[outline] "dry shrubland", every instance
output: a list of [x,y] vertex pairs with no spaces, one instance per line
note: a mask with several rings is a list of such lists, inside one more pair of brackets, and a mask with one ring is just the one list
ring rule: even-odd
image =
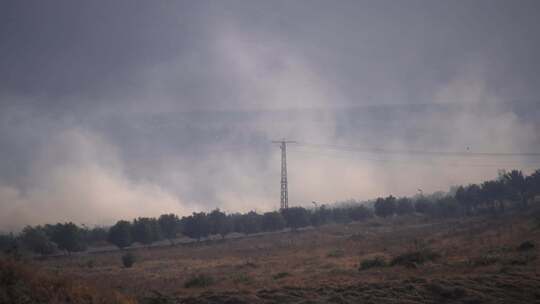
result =
[[[216,240],[189,244],[132,250],[137,262],[130,268],[122,266],[121,251],[87,255],[78,255],[50,258],[32,262],[41,271],[34,277],[26,277],[27,272],[21,271],[21,280],[26,289],[23,293],[43,298],[44,284],[63,286],[51,302],[66,294],[89,300],[76,302],[97,303],[130,301],[119,294],[126,294],[144,303],[306,303],[355,303],[359,302],[374,303],[512,303],[534,302],[540,300],[540,279],[537,255],[540,242],[540,231],[530,215],[520,214],[501,217],[480,217],[446,220],[437,220],[416,216],[379,219],[345,225],[328,225],[313,229],[259,235],[235,239]],[[93,292],[114,289],[116,293],[97,294]],[[51,273],[58,273],[60,278],[51,281]]]

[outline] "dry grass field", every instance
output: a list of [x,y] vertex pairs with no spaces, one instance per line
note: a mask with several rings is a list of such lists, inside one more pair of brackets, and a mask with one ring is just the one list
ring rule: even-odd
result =
[[120,251],[82,256],[51,258],[35,262],[39,268],[87,283],[99,289],[113,289],[146,303],[527,303],[540,302],[540,279],[538,255],[540,233],[531,217],[524,215],[496,218],[472,218],[445,220],[432,220],[421,217],[396,218],[384,220],[380,219],[345,225],[332,225],[302,231],[278,233],[235,239],[218,240],[171,247],[145,248],[130,251],[137,257],[132,268],[123,268]]

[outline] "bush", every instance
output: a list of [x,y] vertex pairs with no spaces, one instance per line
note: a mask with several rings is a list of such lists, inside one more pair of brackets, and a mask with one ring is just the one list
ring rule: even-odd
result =
[[132,253],[128,252],[123,255],[122,256],[122,262],[124,266],[124,267],[128,268],[132,267],[135,262],[136,258],[135,257]]
[[190,278],[184,283],[184,287],[187,288],[194,288],[192,287],[198,288],[196,287],[203,288],[212,285],[216,281],[211,277],[207,275],[201,274]]
[[344,256],[345,254],[346,253],[342,250],[338,249],[330,251],[327,255],[327,257],[332,258],[339,258]]
[[244,284],[248,285],[252,283],[253,282],[251,278],[246,274],[240,274],[236,276],[234,276],[232,277],[232,281],[237,284]]
[[531,250],[535,248],[535,244],[533,242],[529,241],[524,241],[526,242],[522,242],[517,248],[518,251],[526,251]]
[[86,262],[84,266],[88,268],[93,268],[95,265],[95,261],[93,260],[90,260],[86,261]]
[[387,263],[384,257],[378,256],[371,259],[367,259],[362,261],[360,265],[359,270],[365,270],[371,268],[382,267],[386,267],[387,265]]
[[272,277],[276,280],[284,278],[288,276],[289,276],[291,275],[287,272],[281,272],[276,274]]
[[474,259],[470,260],[469,263],[470,264],[473,266],[488,266],[499,262],[500,260],[501,259],[497,256],[495,255],[491,255],[487,254],[489,255],[483,255]]
[[420,250],[408,252],[400,255],[392,259],[390,265],[393,266],[397,265],[410,266],[421,264],[429,261],[433,261],[439,258],[440,256],[439,254],[429,249],[425,248]]

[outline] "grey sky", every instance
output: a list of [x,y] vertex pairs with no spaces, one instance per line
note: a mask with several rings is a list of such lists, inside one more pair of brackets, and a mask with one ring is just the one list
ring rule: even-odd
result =
[[[0,203],[4,216],[2,230],[28,223],[72,219],[88,223],[109,223],[117,218],[220,207],[231,211],[266,210],[278,207],[279,155],[269,140],[286,136],[300,141],[352,145],[435,150],[461,150],[468,146],[485,151],[539,151],[540,55],[540,5],[539,1],[101,1],[2,1],[0,7]],[[456,183],[474,182],[494,176],[498,168],[518,167],[527,171],[539,166],[535,159],[503,160],[473,160],[482,170],[450,165],[454,163],[469,164],[472,160],[436,160],[435,166],[425,166],[426,159],[399,159],[382,166],[371,154],[357,160],[357,155],[320,155],[323,151],[303,151],[291,152],[291,199],[300,204],[316,200],[334,200],[392,194],[412,194],[420,185],[433,192]],[[347,179],[340,183],[327,183],[327,179]],[[410,180],[410,173],[419,176],[414,185]]]

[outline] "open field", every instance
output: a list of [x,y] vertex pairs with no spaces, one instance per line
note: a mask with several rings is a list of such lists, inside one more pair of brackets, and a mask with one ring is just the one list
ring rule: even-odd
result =
[[[35,262],[43,269],[78,279],[98,288],[112,288],[145,302],[154,303],[355,303],[495,303],[528,303],[540,301],[540,279],[538,255],[540,231],[530,217],[525,215],[496,218],[472,218],[435,221],[420,217],[395,218],[388,220],[379,219],[345,225],[330,225],[304,231],[280,233],[228,240],[211,241],[171,247],[143,248],[131,251],[138,258],[132,268],[123,268],[121,261],[121,251],[81,256],[51,258]],[[389,264],[394,259],[395,265],[373,266],[364,263],[365,269],[359,270],[363,261],[375,259]],[[517,247],[528,240],[533,246]],[[413,253],[398,259],[394,258],[407,253]],[[191,286],[185,285],[191,279]]]

